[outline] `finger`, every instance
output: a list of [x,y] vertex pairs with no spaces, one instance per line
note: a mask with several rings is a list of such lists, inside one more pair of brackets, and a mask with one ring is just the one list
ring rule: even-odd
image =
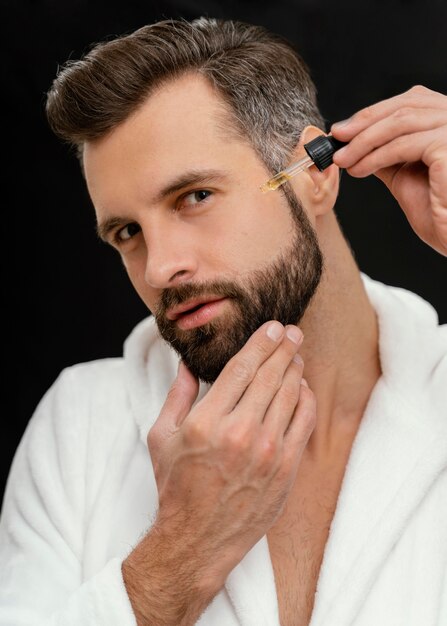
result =
[[410,107],[399,109],[392,114],[368,127],[353,138],[348,145],[334,153],[334,163],[340,167],[346,169],[352,167],[371,152],[401,136],[404,136],[441,127],[447,123],[447,109],[417,109]]
[[284,375],[282,384],[268,408],[264,420],[264,428],[271,436],[271,440],[275,436],[282,439],[298,404],[304,365],[301,356],[297,353],[290,363]]
[[386,168],[399,163],[413,163],[419,161],[423,161],[428,167],[435,161],[445,157],[446,150],[446,146],[442,144],[441,136],[447,132],[447,125],[444,127],[433,130],[424,131],[398,137],[390,142],[374,150],[359,161],[352,167],[347,168],[348,173],[354,177],[364,177],[374,173],[382,168]]
[[268,408],[283,385],[285,373],[303,340],[302,332],[295,326],[286,326],[286,333],[280,346],[259,368],[233,412],[234,418],[239,422],[242,418],[247,422],[256,422],[261,424],[265,418]]
[[308,386],[306,381],[302,378],[298,404],[284,436],[284,445],[283,450],[284,460],[292,462],[302,452],[308,441],[316,425],[317,417],[317,411],[316,398],[312,391]]
[[335,123],[331,126],[331,132],[337,139],[347,142],[351,140],[354,136],[372,124],[392,114],[399,109],[405,107],[412,107],[417,109],[434,108],[445,108],[446,96],[422,86],[416,86],[403,93],[364,108],[357,112],[350,118],[341,122]]
[[[413,179],[420,178],[424,183],[424,187],[419,187],[419,193],[414,189],[408,189],[408,200],[413,202],[416,208],[418,213],[426,213],[421,211],[419,207],[423,206],[426,202],[427,190],[425,186],[427,171],[426,165],[420,162],[405,164],[400,163],[377,170],[374,175],[386,185],[392,193],[394,189],[395,183],[399,181],[399,177],[407,172],[411,172]],[[405,205],[406,193],[400,195],[399,200],[404,200]],[[405,207],[401,207],[405,212]]]
[[183,421],[190,411],[197,397],[199,390],[199,384],[197,380],[182,361],[180,361],[177,376],[170,388],[163,406],[157,421],[159,428],[166,427],[178,427]]
[[247,388],[254,378],[259,368],[279,347],[285,331],[284,326],[277,321],[269,321],[256,330],[239,352],[228,361],[221,373],[204,399],[214,407],[219,407],[220,415],[230,413],[239,401]]

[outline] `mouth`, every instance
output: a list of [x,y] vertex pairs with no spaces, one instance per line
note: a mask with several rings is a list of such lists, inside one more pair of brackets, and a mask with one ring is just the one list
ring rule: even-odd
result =
[[171,320],[176,322],[176,325],[182,330],[186,330],[198,327],[208,322],[221,312],[221,310],[228,298],[208,297],[204,297],[195,299],[169,310],[166,317]]
[[166,315],[167,319],[174,321],[180,318],[184,315],[193,313],[206,304],[211,303],[218,301],[223,299],[220,297],[206,297],[196,298],[189,301],[171,309],[170,309]]

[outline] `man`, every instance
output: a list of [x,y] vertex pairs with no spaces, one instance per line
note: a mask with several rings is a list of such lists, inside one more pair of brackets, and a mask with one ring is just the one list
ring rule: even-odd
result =
[[445,396],[447,337],[432,307],[414,294],[376,282],[359,272],[333,211],[338,189],[338,165],[354,176],[377,175],[390,188],[417,234],[441,254],[447,254],[447,97],[420,87],[364,110],[331,131],[350,145],[335,154],[335,164],[320,172],[313,167],[277,191],[263,195],[259,188],[271,175],[302,156],[304,144],[324,131],[307,68],[288,44],[256,26],[202,19],[193,22],[164,21],[95,48],[83,59],[62,69],[48,96],[48,116],[54,131],[77,146],[101,237],[118,250],[133,285],[153,315],[139,324],[126,342],[124,359],[102,360],[66,369],[41,401],[16,454],[6,493],[1,530],[3,591],[0,624],[233,625],[440,625],[447,616],[447,598],[442,589],[447,561],[446,450]]

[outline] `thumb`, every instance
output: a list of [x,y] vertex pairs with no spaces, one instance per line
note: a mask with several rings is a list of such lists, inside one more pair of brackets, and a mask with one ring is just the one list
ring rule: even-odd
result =
[[174,427],[179,427],[190,411],[197,397],[199,390],[199,382],[189,370],[182,360],[179,363],[177,375],[170,388],[160,414],[159,420],[169,423]]

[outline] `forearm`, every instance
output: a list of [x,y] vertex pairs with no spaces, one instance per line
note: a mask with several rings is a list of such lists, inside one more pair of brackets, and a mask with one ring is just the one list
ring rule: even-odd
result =
[[138,626],[189,626],[195,624],[205,609],[223,586],[227,575],[226,567],[219,568],[200,548],[195,547],[194,542],[185,541],[184,535],[174,538],[155,526],[136,547],[122,564],[123,578]]

